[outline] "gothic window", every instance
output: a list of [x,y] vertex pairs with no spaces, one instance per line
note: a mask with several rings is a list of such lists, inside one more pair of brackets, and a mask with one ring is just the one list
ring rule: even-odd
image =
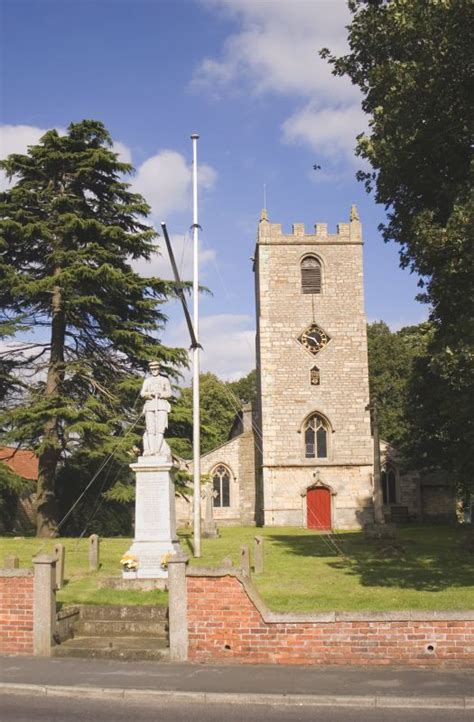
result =
[[391,465],[387,465],[381,472],[381,481],[383,497],[383,504],[397,504],[396,491],[396,474],[395,470]]
[[303,294],[320,294],[321,292],[322,270],[320,261],[314,256],[306,256],[301,263],[301,289]]
[[324,418],[318,414],[313,414],[306,421],[304,428],[305,458],[327,458],[328,454],[328,425]]
[[310,384],[313,386],[319,386],[320,384],[320,372],[317,366],[313,366],[310,370]]
[[212,474],[213,490],[215,494],[213,502],[214,507],[230,507],[230,471],[223,465],[218,465],[214,470]]

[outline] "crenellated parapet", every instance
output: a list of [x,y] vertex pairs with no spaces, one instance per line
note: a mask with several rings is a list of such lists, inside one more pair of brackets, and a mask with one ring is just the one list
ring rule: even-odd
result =
[[268,220],[267,210],[262,210],[258,230],[257,241],[259,245],[278,244],[301,244],[305,245],[312,244],[362,244],[362,229],[356,207],[354,204],[351,209],[349,222],[339,223],[336,227],[336,233],[332,234],[328,232],[328,224],[319,222],[315,224],[313,232],[307,234],[303,223],[293,223],[291,234],[284,234],[281,223],[273,223]]

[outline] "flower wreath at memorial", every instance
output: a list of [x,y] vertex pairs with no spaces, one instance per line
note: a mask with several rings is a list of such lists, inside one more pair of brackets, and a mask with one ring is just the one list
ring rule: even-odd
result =
[[168,552],[162,556],[160,560],[160,566],[164,569],[168,568],[168,563],[170,559],[174,557],[176,555],[172,552]]
[[121,558],[120,563],[124,571],[136,571],[139,565],[138,558],[131,554],[127,553]]

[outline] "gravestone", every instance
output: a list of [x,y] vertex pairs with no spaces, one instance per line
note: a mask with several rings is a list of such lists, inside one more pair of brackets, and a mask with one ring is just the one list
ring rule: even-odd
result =
[[240,567],[243,575],[250,578],[250,558],[249,547],[246,545],[240,547]]
[[98,534],[92,534],[89,538],[89,571],[98,571],[100,563],[100,540]]
[[[143,455],[139,457],[136,463],[130,465],[136,476],[135,523],[134,541],[127,554],[135,558],[138,566],[134,576],[139,579],[168,578],[167,564],[168,558],[178,552],[180,548],[176,533],[175,510],[175,488],[173,476],[176,469],[172,458],[170,449],[164,437],[168,424],[168,414],[171,408],[167,399],[172,395],[171,385],[167,377],[160,375],[158,362],[151,362],[149,366],[151,375],[145,379],[140,394],[145,400],[143,411],[145,418],[145,431],[143,439]],[[123,578],[130,578],[130,574],[124,571]]]
[[214,500],[218,495],[214,489],[212,483],[209,482],[204,485],[202,492],[202,496],[205,501],[205,513],[204,526],[202,534],[203,538],[217,538],[220,536],[214,520],[213,513]]
[[56,561],[56,589],[62,589],[64,582],[65,555],[65,546],[62,544],[56,544],[54,548],[54,554]]
[[18,569],[20,566],[19,557],[12,555],[8,555],[10,556],[5,557],[4,566],[7,569]]
[[259,574],[263,573],[264,569],[264,540],[263,536],[256,536],[254,542],[254,570],[255,574]]

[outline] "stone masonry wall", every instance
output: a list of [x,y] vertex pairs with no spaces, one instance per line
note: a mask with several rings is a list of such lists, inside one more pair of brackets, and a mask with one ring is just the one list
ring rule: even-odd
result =
[[[340,224],[336,234],[328,234],[326,224],[317,224],[314,233],[306,234],[302,224],[293,225],[293,234],[285,235],[279,224],[269,223],[264,215],[260,222],[255,260],[257,320],[257,366],[261,391],[260,422],[263,438],[263,487],[266,524],[294,523],[284,514],[274,514],[273,509],[295,509],[298,503],[296,483],[286,482],[288,468],[300,467],[303,483],[310,486],[316,468],[321,471],[321,480],[327,484],[324,473],[338,478],[334,526],[358,526],[358,507],[354,505],[350,513],[346,503],[341,508],[341,500],[348,497],[371,498],[370,468],[373,462],[373,449],[370,430],[367,346],[363,293],[362,240],[360,223],[354,215],[350,223]],[[317,410],[330,422],[327,459],[305,459],[303,427],[304,419]],[[302,294],[301,289],[301,261],[306,254],[317,255],[322,265],[322,288],[320,294]],[[329,343],[314,356],[298,342],[298,336],[315,321],[330,337]],[[320,372],[320,385],[310,385],[310,370],[315,364]],[[345,492],[342,488],[343,480],[354,485]],[[349,477],[345,470],[353,466],[354,472]],[[337,518],[337,509],[341,509],[341,524]]]
[[[214,519],[220,525],[255,524],[255,471],[254,438],[251,427],[219,447],[209,452],[201,457],[201,474],[206,475],[211,474],[217,465],[222,464],[226,466],[231,473],[230,484],[230,507],[214,507]],[[177,497],[176,502],[177,523],[191,523],[192,505]],[[203,500],[201,513],[204,519],[205,512]],[[192,464],[190,464],[190,473],[192,473]]]
[[34,579],[32,570],[18,569],[0,569],[0,654],[33,654],[33,600],[34,596],[33,585]]
[[233,571],[189,569],[187,579],[189,650],[189,660],[197,662],[219,662],[224,661],[253,664],[360,665],[465,666],[474,665],[474,611],[460,612],[335,613],[313,614],[273,613],[266,608],[250,582]]

